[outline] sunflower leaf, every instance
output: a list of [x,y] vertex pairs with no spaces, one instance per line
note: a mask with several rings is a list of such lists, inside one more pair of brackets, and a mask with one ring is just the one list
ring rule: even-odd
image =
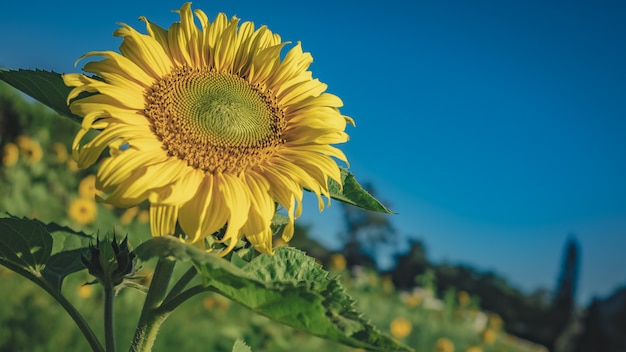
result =
[[252,352],[251,347],[246,344],[244,340],[240,339],[237,339],[234,344],[232,350],[232,352]]
[[22,219],[11,216],[4,218],[0,218],[0,263],[12,270],[24,276],[31,277],[40,277],[51,254],[53,244],[52,237],[40,223],[34,220]]
[[392,214],[394,213],[385,206],[362,187],[351,172],[344,168],[341,168],[341,177],[343,185],[343,189],[336,181],[329,179],[329,190],[332,198],[358,207],[367,210]]
[[[91,236],[61,227],[55,224],[44,224],[36,220],[15,217],[10,216],[0,218],[0,263],[10,269],[42,286],[52,287],[60,293],[63,280],[68,274],[84,269],[80,257],[83,249],[88,247]],[[54,236],[50,233],[49,229],[53,229]]]
[[78,123],[83,119],[72,113],[67,104],[67,97],[72,88],[65,85],[62,78],[61,74],[49,71],[41,70],[30,70],[21,69],[17,70],[0,70],[0,79],[49,107],[61,115],[68,117]]
[[289,247],[277,247],[274,255],[262,254],[243,267],[239,267],[228,261],[184,243],[171,236],[150,239],[137,247],[135,252],[143,261],[155,257],[173,257],[182,261],[191,261],[203,278],[208,290],[216,291],[255,312],[266,316],[276,321],[317,336],[354,347],[377,351],[410,351],[411,349],[397,342],[375,328],[354,308],[354,300],[346,294],[338,279],[331,276],[303,252]]
[[55,223],[43,224],[51,234],[53,239],[53,246],[51,256],[44,271],[44,276],[55,285],[59,291],[62,285],[63,279],[73,273],[85,269],[83,262],[81,261],[81,257],[89,247],[94,238],[82,232],[78,232],[66,227],[62,227]]

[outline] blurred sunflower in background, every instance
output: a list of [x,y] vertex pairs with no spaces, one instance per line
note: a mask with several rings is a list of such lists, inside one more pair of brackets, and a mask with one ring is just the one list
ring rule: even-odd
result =
[[20,150],[23,154],[27,163],[32,165],[38,162],[42,159],[43,155],[43,151],[39,142],[30,137],[23,135],[21,135],[16,138],[16,143]]
[[[74,88],[68,98],[72,112],[83,117],[82,127],[73,142],[73,156],[81,168],[94,164],[102,154],[106,155],[97,172],[96,187],[105,192],[104,201],[122,207],[132,207],[146,200],[150,201],[150,223],[153,236],[179,235],[187,242],[212,251],[214,243],[224,243],[222,254],[229,253],[244,235],[260,252],[272,253],[272,232],[270,225],[278,204],[286,209],[289,220],[283,232],[283,240],[288,241],[293,234],[293,220],[300,215],[304,187],[317,195],[321,211],[325,205],[322,196],[329,197],[328,178],[341,184],[340,170],[334,158],[347,162],[345,154],[331,144],[347,142],[346,124],[354,121],[338,112],[343,103],[337,96],[325,93],[327,86],[312,77],[309,67],[313,57],[302,50],[300,43],[291,48],[281,61],[281,50],[287,43],[264,26],[256,29],[252,22],[244,22],[221,13],[211,22],[203,11],[192,12],[189,2],[178,11],[181,20],[164,29],[144,18],[148,34],[142,34],[124,23],[114,34],[123,38],[119,54],[111,51],[91,52],[83,57],[99,56],[104,60],[87,62],[83,70],[99,77],[93,78],[80,74],[68,74],[63,77],[66,84]],[[84,138],[90,130],[102,131],[92,139]],[[174,233],[178,222],[185,234]],[[94,93],[86,97],[76,98],[82,92]]]
[[73,200],[70,204],[68,210],[68,215],[70,219],[79,224],[85,225],[93,223],[95,221],[97,214],[97,205],[94,199],[80,197]]
[[2,164],[7,167],[15,165],[19,159],[19,149],[17,145],[13,143],[8,143],[4,145],[2,152]]

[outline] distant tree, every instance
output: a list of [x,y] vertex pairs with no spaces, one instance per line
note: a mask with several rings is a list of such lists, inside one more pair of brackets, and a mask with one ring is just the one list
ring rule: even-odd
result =
[[602,302],[595,298],[588,308],[587,308],[585,317],[583,321],[584,329],[584,333],[579,338],[573,352],[611,351],[610,343],[610,339],[607,332],[606,324],[606,320],[602,311]]
[[546,344],[549,349],[552,350],[557,339],[564,330],[573,317],[576,306],[575,298],[578,279],[580,255],[580,246],[574,235],[570,235],[567,239],[563,256],[562,265],[551,307],[549,318],[545,320],[547,321],[550,333],[548,334]]
[[296,220],[294,230],[294,235],[288,244],[305,252],[310,256],[315,258],[324,263],[330,255],[331,251],[311,237],[311,224],[304,224],[297,221]]
[[[367,265],[371,266],[377,263],[378,256],[385,252],[383,249],[387,249],[397,244],[397,233],[391,222],[388,214],[386,214],[364,210],[346,203],[341,203],[342,208],[344,215],[345,227],[345,231],[342,235],[344,244],[343,250],[348,266],[359,265]],[[364,188],[371,194],[375,196],[375,190],[371,184],[364,184]]]
[[394,283],[395,287],[402,289],[408,289],[416,285],[415,279],[417,276],[422,274],[428,269],[429,265],[428,261],[426,257],[426,252],[424,244],[420,241],[412,238],[409,243],[409,250],[407,253],[397,256],[395,260],[396,264],[395,269],[391,272],[391,276]]
[[20,117],[23,113],[20,106],[21,99],[15,90],[4,83],[0,82],[0,146],[9,141],[12,141],[14,137],[21,133],[22,128],[19,123]]

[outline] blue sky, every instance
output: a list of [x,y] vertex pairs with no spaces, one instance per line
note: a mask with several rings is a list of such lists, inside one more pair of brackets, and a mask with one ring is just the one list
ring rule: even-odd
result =
[[[626,113],[626,5],[617,1],[406,1],[362,2],[321,0],[316,2],[215,0],[194,2],[192,7],[203,9],[212,19],[218,11],[268,26],[285,40],[301,43],[314,56],[313,75],[329,85],[329,91],[341,97],[346,105],[342,112],[355,118],[358,127],[348,129],[352,140],[342,147],[350,159],[351,169],[360,181],[373,183],[381,196],[398,214],[391,218],[401,234],[424,240],[431,260],[466,263],[505,275],[513,284],[527,291],[540,287],[554,288],[567,235],[574,232],[583,246],[578,299],[584,303],[593,295],[604,296],[626,282]],[[116,50],[121,40],[111,35],[121,21],[144,30],[137,18],[142,15],[165,27],[178,17],[169,11],[180,7],[183,2],[113,1],[95,3],[70,1],[56,3],[32,1],[26,6],[7,2],[0,13],[0,67],[49,69],[59,72],[77,72],[72,63],[81,55],[92,50]],[[302,222],[311,222],[323,241],[333,246],[342,227],[339,203],[318,216],[315,202],[307,202]]]

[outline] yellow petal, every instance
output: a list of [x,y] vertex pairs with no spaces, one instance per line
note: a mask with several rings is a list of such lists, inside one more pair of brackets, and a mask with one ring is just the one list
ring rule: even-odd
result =
[[176,226],[178,209],[177,206],[157,204],[151,204],[150,209],[150,225],[152,236],[157,237],[169,235],[174,235]]

